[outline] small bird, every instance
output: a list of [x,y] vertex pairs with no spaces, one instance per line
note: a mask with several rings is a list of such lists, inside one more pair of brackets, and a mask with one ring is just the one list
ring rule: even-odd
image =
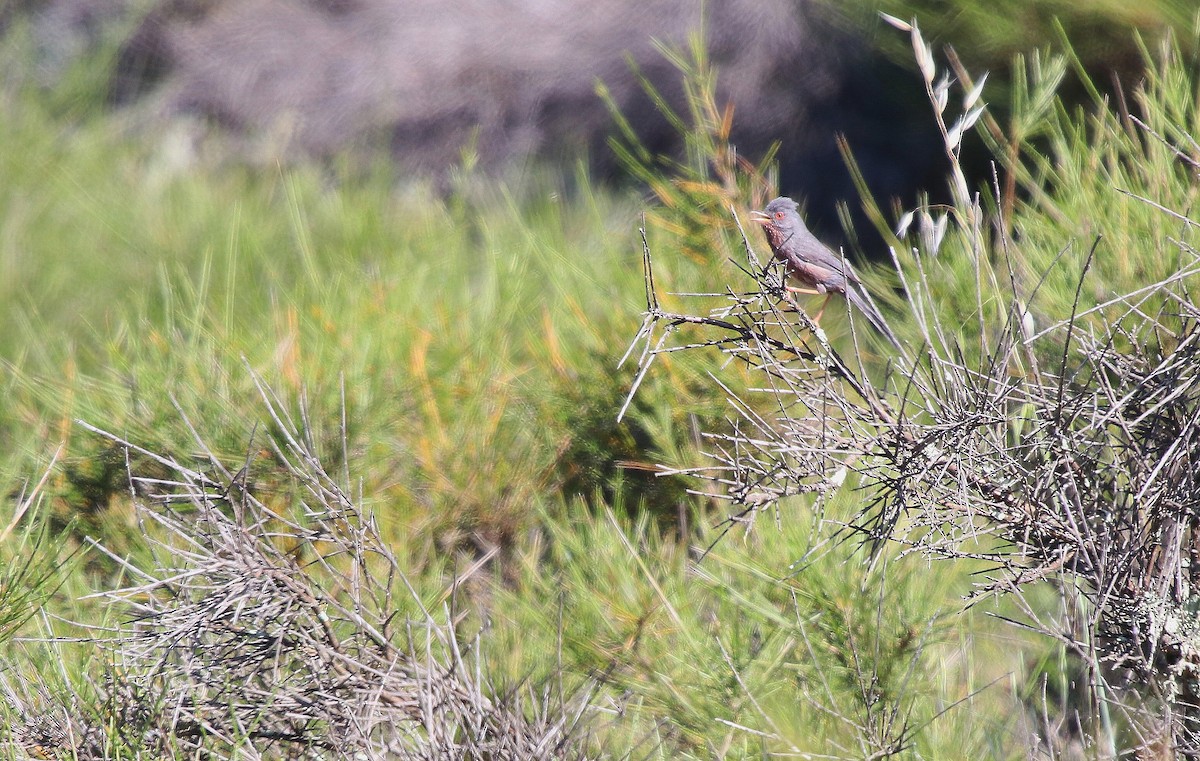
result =
[[813,290],[794,288],[788,285],[788,290],[801,293],[829,294],[814,321],[819,321],[833,293],[842,293],[888,341],[898,348],[902,346],[890,328],[860,279],[844,259],[818,240],[808,229],[798,212],[798,204],[790,198],[780,197],[769,202],[763,211],[751,211],[751,218],[764,226],[769,244],[775,256],[786,264],[790,275]]

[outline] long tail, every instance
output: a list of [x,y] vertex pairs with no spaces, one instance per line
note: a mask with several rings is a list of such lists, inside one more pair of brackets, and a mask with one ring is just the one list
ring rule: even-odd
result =
[[898,349],[903,349],[901,344],[864,286],[851,281],[847,283],[846,295],[849,301],[867,318],[868,322],[892,344]]

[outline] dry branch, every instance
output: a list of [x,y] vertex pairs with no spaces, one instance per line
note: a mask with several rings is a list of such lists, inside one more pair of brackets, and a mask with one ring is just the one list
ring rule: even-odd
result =
[[98,690],[104,703],[121,711],[92,717],[46,700],[28,701],[27,746],[56,742],[55,754],[86,758],[109,758],[119,746],[133,755],[202,754],[208,757],[278,757],[442,759],[584,759],[582,729],[589,696],[534,688],[500,691],[486,679],[476,642],[461,642],[449,611],[427,611],[370,516],[322,466],[300,426],[286,415],[279,400],[259,384],[272,424],[271,457],[289,475],[296,498],[281,500],[277,489],[259,493],[252,455],[237,472],[231,470],[196,440],[209,459],[204,466],[189,465],[88,426],[155,463],[160,472],[153,477],[131,474],[131,488],[151,563],[111,556],[136,582],[120,590],[97,593],[125,612],[118,632],[96,632],[115,668]]
[[[667,312],[654,294],[652,256],[644,242],[647,294],[646,318],[630,352],[641,346],[639,379],[661,353],[711,349],[745,367],[758,388],[738,396],[722,385],[732,407],[726,430],[707,434],[709,462],[688,472],[708,483],[707,494],[732,504],[728,525],[745,522],[793,495],[831,492],[852,483],[865,497],[855,515],[840,527],[873,544],[899,540],[915,551],[951,558],[984,558],[992,568],[977,593],[1020,592],[1030,582],[1048,581],[1082,593],[1069,627],[1038,626],[1068,644],[1092,669],[1097,713],[1122,685],[1149,684],[1138,695],[1167,707],[1158,713],[1130,700],[1120,705],[1131,724],[1169,729],[1179,749],[1193,755],[1200,746],[1194,715],[1200,673],[1200,630],[1195,617],[1200,534],[1200,311],[1184,284],[1199,260],[1193,250],[1179,243],[1185,263],[1174,276],[1110,301],[1110,310],[1069,317],[1031,337],[1009,326],[984,332],[982,345],[969,351],[957,342],[958,327],[946,324],[919,279],[908,281],[912,324],[921,327],[923,342],[871,371],[855,343],[851,357],[839,355],[760,261],[743,233],[751,290],[725,294],[725,306],[702,315]],[[1024,306],[1014,299],[1008,314],[1023,315]],[[1115,318],[1111,306],[1126,305]]]

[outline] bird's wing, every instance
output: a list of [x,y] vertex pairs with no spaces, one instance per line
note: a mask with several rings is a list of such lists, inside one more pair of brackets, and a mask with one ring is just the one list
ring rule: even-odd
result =
[[851,271],[848,263],[837,253],[814,237],[810,235],[799,244],[800,255],[808,262],[819,267],[830,270],[845,278],[858,282],[857,276]]
[[829,292],[842,292],[845,287],[845,278],[836,270],[816,264],[810,262],[798,257],[790,257],[789,262],[791,274],[798,280],[822,293]]
[[791,263],[799,278],[818,286],[819,290],[833,292],[845,291],[847,277],[842,259],[812,235],[807,235],[791,247]]

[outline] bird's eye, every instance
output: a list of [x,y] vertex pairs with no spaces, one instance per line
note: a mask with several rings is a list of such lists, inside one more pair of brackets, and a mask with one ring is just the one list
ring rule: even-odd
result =
[[777,211],[774,215],[775,219],[778,220],[783,220],[785,216],[784,212],[780,211]]

